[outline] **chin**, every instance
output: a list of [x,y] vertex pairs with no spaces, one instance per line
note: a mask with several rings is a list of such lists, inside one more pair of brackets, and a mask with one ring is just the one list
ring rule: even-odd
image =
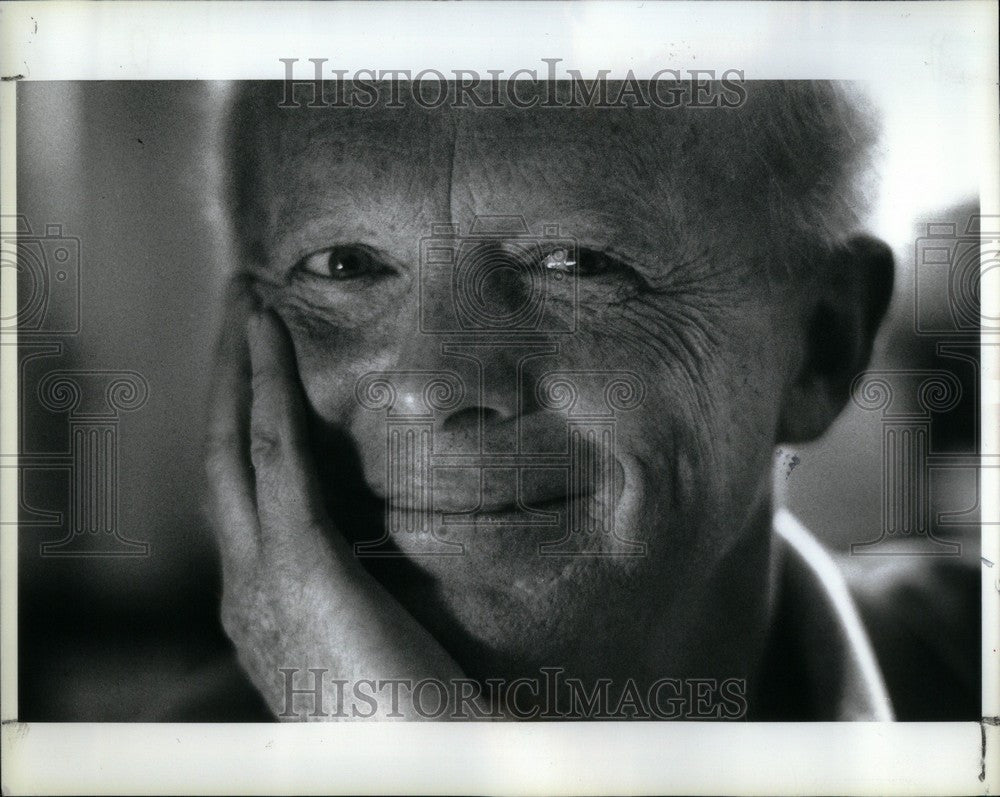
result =
[[403,555],[385,569],[400,576],[386,586],[414,616],[434,634],[471,678],[537,676],[539,667],[560,666],[574,671],[605,660],[628,643],[621,637],[634,635],[636,607],[652,609],[648,599],[655,590],[651,557],[614,555],[622,548],[610,535],[572,535],[545,554],[538,550],[561,540],[559,530],[541,532],[536,527],[437,527],[436,539],[464,545],[464,554],[431,556],[416,535],[399,535],[397,546]]

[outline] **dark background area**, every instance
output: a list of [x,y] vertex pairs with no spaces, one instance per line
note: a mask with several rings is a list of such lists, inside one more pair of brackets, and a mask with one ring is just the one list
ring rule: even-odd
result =
[[[24,721],[148,719],[227,648],[216,618],[219,584],[213,545],[201,514],[204,483],[201,466],[202,423],[222,282],[227,268],[212,191],[217,176],[211,158],[219,86],[209,83],[165,82],[19,83],[17,108],[18,208],[37,238],[45,238],[46,225],[61,225],[63,235],[79,239],[79,330],[71,334],[39,333],[22,335],[22,364],[21,381],[22,454],[68,450],[68,416],[39,404],[38,382],[52,370],[134,371],[149,384],[146,404],[117,418],[119,482],[117,529],[128,539],[149,543],[149,555],[136,557],[64,557],[41,555],[40,545],[64,539],[69,527],[69,471],[64,467],[23,468],[19,566],[19,715]],[[776,471],[778,494],[834,551],[879,538],[881,524],[881,417],[851,404],[829,434],[813,446],[780,454]],[[947,368],[962,380],[966,400],[934,420],[935,444],[953,451],[975,451],[975,374],[972,366],[939,358],[935,339],[913,333],[913,240],[896,242],[899,264],[896,297],[873,367]],[[948,624],[964,643],[957,650],[978,693],[978,514],[970,513],[964,526],[939,527],[938,534],[964,543],[960,559],[923,561],[924,579],[949,584],[953,600],[922,606],[920,595],[905,597],[912,613],[923,614],[929,636]],[[932,511],[961,511],[977,505],[976,473],[969,469],[941,472],[932,479]],[[850,557],[849,568],[876,586],[889,557]],[[931,220],[955,218],[962,226],[976,206],[971,202],[930,215]],[[52,320],[73,314],[71,293],[62,293],[47,310]],[[61,522],[27,526],[38,509],[62,514]],[[980,711],[966,699],[959,715],[974,720]]]

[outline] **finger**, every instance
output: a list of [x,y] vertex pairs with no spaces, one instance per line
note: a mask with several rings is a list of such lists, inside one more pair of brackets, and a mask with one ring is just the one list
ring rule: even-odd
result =
[[252,369],[251,454],[254,467],[258,517],[260,521],[263,547],[306,555],[315,550],[327,521],[309,452],[305,403],[297,371],[294,350],[283,325],[274,313],[263,311],[253,315],[248,324]]
[[246,336],[246,319],[254,311],[256,302],[247,278],[241,275],[233,279],[227,289],[223,324],[216,349],[211,390],[205,459],[214,532],[218,541],[224,564],[244,561],[255,554],[259,546],[259,531],[255,508],[253,474],[249,457],[249,428],[251,371]]

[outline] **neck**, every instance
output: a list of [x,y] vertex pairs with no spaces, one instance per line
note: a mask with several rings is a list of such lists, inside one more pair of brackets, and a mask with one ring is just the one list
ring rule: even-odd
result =
[[[724,553],[715,557],[713,568],[700,579],[693,579],[695,587],[676,601],[659,626],[646,665],[650,679],[669,677],[688,679],[736,679],[744,681],[746,694],[752,694],[763,660],[771,625],[776,590],[772,540],[772,507],[769,497],[764,497],[738,534],[728,536],[732,542]],[[724,545],[727,536],[719,534],[716,545]]]

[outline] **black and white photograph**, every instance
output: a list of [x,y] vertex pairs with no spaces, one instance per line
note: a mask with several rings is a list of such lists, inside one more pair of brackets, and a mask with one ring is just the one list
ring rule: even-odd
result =
[[997,782],[1000,544],[997,331],[1000,262],[995,3],[4,3],[3,102],[2,494],[4,794],[160,792],[389,793],[991,793]]

